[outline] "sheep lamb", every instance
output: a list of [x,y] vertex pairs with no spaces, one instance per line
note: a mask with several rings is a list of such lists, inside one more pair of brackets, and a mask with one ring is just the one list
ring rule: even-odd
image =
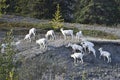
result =
[[79,40],[83,37],[82,31],[80,31],[76,33],[76,39]]
[[36,41],[36,45],[37,43],[40,47],[40,49],[45,49],[46,48],[47,50],[47,42],[46,38],[42,38],[37,40]]
[[31,43],[31,34],[27,34],[26,36],[25,34],[24,40],[30,40]]
[[72,47],[74,53],[77,49],[78,50],[82,52],[83,52],[83,50],[82,46],[76,44],[68,43],[69,44],[65,47]]
[[52,37],[53,40],[57,39],[56,38],[54,31],[55,30],[51,30],[47,31],[47,33],[45,35],[45,36],[48,40],[48,37]]
[[70,56],[74,59],[74,63],[76,63],[80,57],[81,61],[80,61],[83,65],[83,58],[84,54],[82,53],[75,53]]
[[110,58],[111,54],[107,51],[103,51],[102,48],[97,49],[100,51],[100,57],[99,55],[100,59],[102,55],[103,56],[105,61],[105,57],[106,57],[108,61],[107,62],[107,63],[111,62],[111,56]]

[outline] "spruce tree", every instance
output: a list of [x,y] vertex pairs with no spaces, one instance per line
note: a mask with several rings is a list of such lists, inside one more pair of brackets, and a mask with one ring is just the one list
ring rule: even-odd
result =
[[57,7],[57,9],[54,15],[54,17],[51,22],[52,23],[52,27],[55,29],[58,29],[62,27],[63,25],[63,23],[61,23],[65,20],[63,19],[62,18],[62,14],[61,16],[60,7],[58,3],[56,9]]

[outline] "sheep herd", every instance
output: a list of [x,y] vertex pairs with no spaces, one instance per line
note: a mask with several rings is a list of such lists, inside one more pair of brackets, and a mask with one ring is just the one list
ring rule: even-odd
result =
[[[96,50],[94,48],[95,45],[93,45],[95,44],[87,40],[83,39],[83,36],[82,31],[80,31],[76,33],[76,37],[75,38],[80,41],[80,44],[72,43],[69,42],[65,47],[68,48],[66,47],[71,47],[73,51],[73,54],[69,55],[74,59],[74,63],[77,63],[78,61],[79,58],[81,63],[82,63],[84,62],[83,57],[84,57],[86,53],[92,53],[96,59],[97,55],[96,57]],[[44,38],[39,38],[41,39],[36,40],[36,45],[37,43],[40,47],[40,49],[47,49],[48,45],[48,41],[49,39],[56,40],[56,36],[54,30],[48,30],[50,31],[46,31],[48,32],[46,33]],[[99,58],[101,58],[102,55],[104,57],[104,61],[106,57],[107,59],[107,63],[110,63],[111,61],[111,54],[107,51],[103,51],[102,48],[97,49],[99,50],[100,54]],[[64,30],[62,27],[60,30],[64,38],[65,41],[67,38],[67,36],[71,36],[72,41],[74,39],[73,30]],[[32,41],[31,37],[34,36],[35,38],[36,34],[36,30],[37,32],[36,28],[31,28],[29,31],[29,33],[25,35],[24,39],[22,40],[29,40],[30,42]],[[5,53],[5,49],[7,44],[2,43],[1,46],[1,53]],[[15,42],[13,42],[10,44],[16,46],[21,43],[20,39],[19,41]]]

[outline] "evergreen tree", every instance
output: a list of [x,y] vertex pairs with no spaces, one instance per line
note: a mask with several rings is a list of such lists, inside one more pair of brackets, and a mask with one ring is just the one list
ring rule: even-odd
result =
[[60,10],[59,4],[57,4],[57,9],[55,13],[54,17],[51,22],[54,29],[58,29],[62,27],[63,25],[63,23],[60,23],[64,21],[64,19],[62,19],[62,16]]
[[75,14],[76,22],[88,24],[88,23],[92,23],[93,25],[93,23],[102,24],[112,25],[113,24],[117,24],[118,20],[118,17],[116,17],[120,14],[118,14],[118,10],[116,4],[114,0],[109,0],[111,1],[107,0],[78,0],[78,2],[80,6],[76,8],[78,9],[75,10],[77,10]]

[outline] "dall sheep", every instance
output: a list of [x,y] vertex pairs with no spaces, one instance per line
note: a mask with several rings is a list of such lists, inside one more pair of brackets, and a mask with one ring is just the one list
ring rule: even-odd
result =
[[74,53],[77,49],[78,50],[82,52],[83,52],[83,50],[82,46],[76,44],[68,43],[69,44],[65,47],[72,47]]
[[30,36],[31,35],[34,35],[35,37],[36,33],[36,28],[31,28],[29,31]]
[[8,46],[6,44],[2,43],[1,46],[1,53],[5,53],[5,48]]
[[83,40],[81,43],[81,44],[83,47],[86,53],[87,48],[90,47],[94,47],[94,43],[91,42],[86,40]]
[[95,49],[91,46],[88,46],[88,50],[90,54],[91,51],[96,58],[96,53]]
[[52,37],[53,40],[57,39],[56,38],[54,31],[55,30],[51,30],[47,31],[47,33],[45,35],[45,36],[48,40],[48,37]]
[[74,58],[74,62],[75,64],[80,57],[81,61],[79,62],[83,63],[83,58],[84,54],[82,53],[75,53],[70,56],[73,58]]
[[29,39],[31,43],[31,34],[27,34],[26,36],[25,34],[24,40],[25,40]]
[[111,54],[107,51],[103,51],[102,48],[97,49],[100,51],[100,59],[102,55],[103,56],[105,61],[105,57],[106,57],[108,61],[107,62],[107,63],[111,62],[111,56],[110,58]]
[[73,41],[73,30],[63,30],[63,28],[61,28],[60,31],[61,31],[63,35],[65,40],[66,40],[66,38],[69,34],[72,38]]
[[76,39],[81,40],[79,39],[83,37],[82,31],[80,31],[76,33]]
[[41,50],[43,47],[43,49],[47,48],[47,42],[46,38],[43,38],[36,40],[36,45],[37,43],[40,47]]

